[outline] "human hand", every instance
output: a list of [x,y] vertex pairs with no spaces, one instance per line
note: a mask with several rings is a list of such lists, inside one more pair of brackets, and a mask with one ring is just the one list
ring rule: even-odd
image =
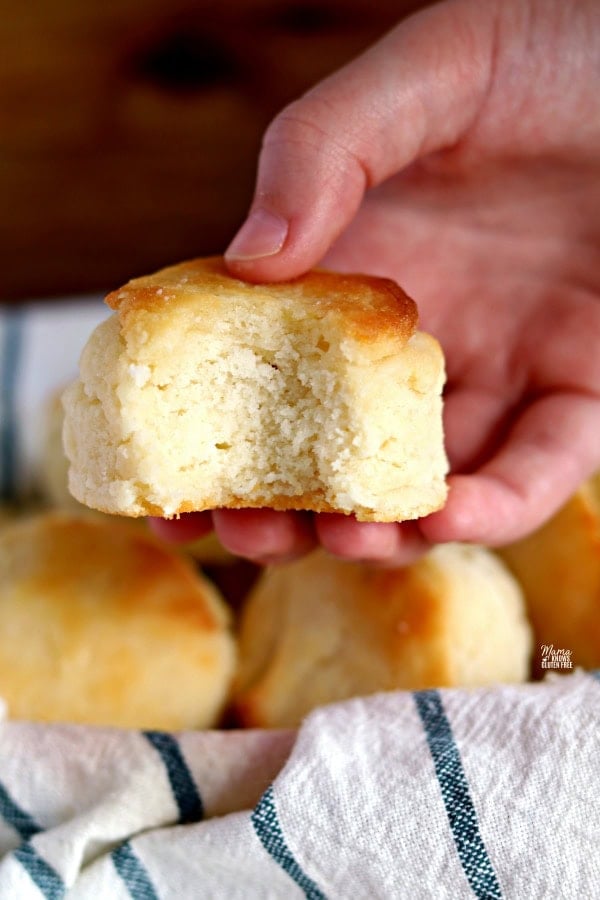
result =
[[[318,541],[337,556],[402,564],[427,548],[430,542],[471,541],[494,546],[512,541],[539,526],[600,463],[600,98],[598,90],[600,8],[594,0],[492,0],[446,0],[411,16],[365,53],[281,112],[265,134],[251,214],[226,256],[232,273],[255,282],[294,278],[318,262],[341,271],[363,271],[394,278],[418,301],[421,327],[438,337],[446,353],[448,377],[444,412],[447,450],[451,464],[447,507],[415,523],[359,524],[352,517],[258,510],[216,510],[211,516],[222,543],[235,553],[267,562],[304,553]],[[210,514],[196,514],[154,526],[172,540],[211,528]]]

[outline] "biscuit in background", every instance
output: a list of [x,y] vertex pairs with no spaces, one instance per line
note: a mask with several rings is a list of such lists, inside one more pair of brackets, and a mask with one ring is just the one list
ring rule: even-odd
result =
[[144,532],[113,521],[66,513],[48,513],[14,523],[0,531],[0,696],[7,702],[10,718],[154,729],[204,728],[216,725],[228,692],[235,665],[235,643],[229,629],[230,614],[215,587],[196,571],[192,563]]
[[496,551],[519,581],[524,591],[528,615],[532,624],[535,638],[534,672],[541,676],[546,670],[542,668],[542,646],[547,645],[553,649],[570,651],[573,665],[588,668],[600,667],[600,474],[581,486],[572,498],[543,526],[530,536]]
[[242,725],[262,727],[296,726],[311,709],[323,704],[385,690],[459,686],[479,686],[499,682],[520,682],[528,679],[531,638],[519,585],[498,559],[481,547],[454,544],[438,546],[420,561],[406,568],[386,569],[336,560],[319,550],[297,562],[267,569],[250,596],[241,618],[238,674],[234,685],[232,713]]
[[219,257],[183,263],[129,283],[106,299],[116,313],[94,331],[82,354],[80,380],[65,392],[65,446],[70,462],[70,489],[81,502],[105,512],[130,516],[155,515],[171,517],[179,513],[215,508],[264,507],[352,513],[361,521],[394,521],[417,518],[441,507],[445,501],[447,462],[443,447],[441,390],[445,379],[443,354],[436,339],[416,330],[417,308],[395,283],[383,278],[315,271],[287,283],[252,285],[231,277]]

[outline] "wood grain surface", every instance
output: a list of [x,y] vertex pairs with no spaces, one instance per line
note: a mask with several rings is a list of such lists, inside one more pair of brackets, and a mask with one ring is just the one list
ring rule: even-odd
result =
[[0,0],[0,300],[112,288],[130,277],[189,256],[222,251],[242,219],[251,195],[257,153],[264,128],[280,107],[372,42],[415,4],[358,0],[292,3],[257,0],[218,2],[179,0],[32,0],[27,5]]

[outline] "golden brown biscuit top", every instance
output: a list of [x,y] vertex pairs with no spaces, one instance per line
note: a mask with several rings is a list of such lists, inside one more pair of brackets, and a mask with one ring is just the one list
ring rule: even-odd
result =
[[[0,602],[13,596],[14,591],[69,605],[75,600],[116,611],[123,615],[159,615],[187,621],[191,628],[211,631],[221,627],[206,597],[204,584],[191,565],[179,555],[163,546],[149,534],[122,523],[107,522],[82,515],[59,513],[47,513],[23,520],[2,530],[0,538]],[[79,608],[76,603],[71,614],[77,618]]]
[[158,312],[162,309],[168,310],[174,302],[189,302],[193,298],[202,303],[210,303],[211,297],[236,298],[261,302],[291,300],[302,304],[318,318],[330,313],[343,315],[347,327],[356,337],[368,340],[384,335],[387,339],[392,336],[404,343],[411,337],[416,328],[418,319],[417,306],[393,280],[362,274],[342,274],[324,270],[313,270],[293,280],[267,284],[254,284],[234,278],[226,269],[222,256],[190,260],[161,270],[155,274],[134,279],[122,288],[111,292],[106,299],[107,304],[123,317],[135,310]]

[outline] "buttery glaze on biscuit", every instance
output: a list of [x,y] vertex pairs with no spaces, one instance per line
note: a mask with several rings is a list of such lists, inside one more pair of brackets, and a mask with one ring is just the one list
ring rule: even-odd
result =
[[383,333],[394,334],[400,341],[406,342],[416,330],[418,318],[416,303],[392,280],[363,274],[347,275],[321,270],[314,270],[298,278],[285,282],[257,285],[234,278],[228,271],[221,257],[210,257],[186,262],[161,270],[158,274],[134,279],[123,288],[112,292],[106,298],[107,305],[125,317],[135,309],[160,310],[177,295],[186,294],[192,299],[197,291],[209,296],[227,296],[233,291],[239,296],[251,300],[258,296],[261,301],[280,303],[284,297],[299,300],[310,308],[318,318],[330,314],[339,315],[356,336],[366,341],[377,341]]

